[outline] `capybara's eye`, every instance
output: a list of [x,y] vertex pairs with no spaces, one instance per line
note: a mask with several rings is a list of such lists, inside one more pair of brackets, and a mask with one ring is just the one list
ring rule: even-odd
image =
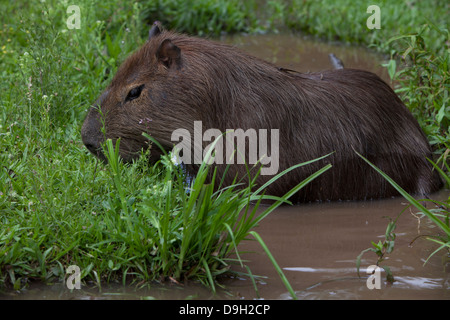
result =
[[125,102],[131,101],[139,97],[145,85],[143,84],[130,90],[125,100]]

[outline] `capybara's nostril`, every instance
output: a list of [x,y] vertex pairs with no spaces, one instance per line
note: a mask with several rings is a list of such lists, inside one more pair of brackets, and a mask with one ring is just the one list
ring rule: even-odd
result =
[[101,146],[99,142],[93,137],[95,136],[83,136],[82,134],[82,139],[83,143],[88,150],[95,155],[98,155],[99,152],[101,152]]
[[83,143],[90,152],[99,157],[101,157],[102,149],[101,144],[104,139],[101,129],[101,122],[99,119],[99,113],[93,106],[89,111],[89,112],[83,124],[81,131],[81,136]]
[[100,151],[99,150],[98,146],[95,145],[90,143],[85,143],[86,148],[91,152],[93,152],[91,153],[98,155],[96,154]]
[[104,154],[102,148],[100,144],[92,141],[84,141],[83,139],[83,142],[86,148],[93,154],[101,160],[106,162],[106,158]]

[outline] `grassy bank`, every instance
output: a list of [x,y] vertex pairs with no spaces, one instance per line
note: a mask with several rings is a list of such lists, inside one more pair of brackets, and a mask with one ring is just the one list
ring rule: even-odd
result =
[[[68,29],[67,20],[73,13],[67,13],[68,1],[55,1],[1,2],[0,51],[0,147],[0,288],[22,289],[33,279],[49,282],[63,280],[67,266],[74,264],[80,266],[83,281],[92,281],[98,285],[105,281],[133,281],[139,283],[172,278],[176,280],[198,280],[214,288],[216,277],[229,270],[228,254],[235,251],[237,244],[248,236],[257,221],[249,210],[247,223],[238,224],[237,215],[256,196],[247,189],[242,191],[229,189],[216,194],[198,178],[196,193],[187,193],[177,176],[180,172],[167,160],[155,167],[148,167],[142,161],[128,167],[118,162],[115,167],[98,164],[81,143],[80,128],[86,110],[112,78],[120,62],[144,41],[148,30],[147,22],[158,19],[167,25],[189,33],[217,36],[223,32],[269,32],[286,28],[309,33],[323,38],[376,46],[396,59],[405,56],[406,68],[399,69],[392,61],[390,65],[391,74],[400,84],[399,92],[419,119],[444,164],[449,140],[449,73],[448,26],[444,25],[446,1],[418,2],[409,10],[403,2],[382,2],[379,6],[394,14],[382,14],[382,30],[364,30],[367,6],[346,1],[268,1],[231,2],[198,0],[188,6],[182,1],[141,1],[130,5],[128,1],[109,0],[95,1],[77,0],[81,16],[80,29]],[[432,16],[437,27],[421,28],[425,16]],[[400,32],[408,36],[390,42]],[[222,220],[225,211],[231,213],[228,220]]]

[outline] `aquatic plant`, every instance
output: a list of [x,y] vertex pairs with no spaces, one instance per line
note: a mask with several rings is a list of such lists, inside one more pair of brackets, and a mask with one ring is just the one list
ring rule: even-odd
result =
[[[387,226],[383,241],[378,241],[378,243],[372,241],[372,247],[366,249],[361,252],[356,259],[356,265],[358,276],[362,257],[366,253],[371,251],[375,253],[378,258],[376,264],[382,267],[386,272],[386,278],[388,282],[395,282],[394,277],[388,265],[381,265],[381,263],[387,255],[393,252],[395,245],[395,239],[396,237],[395,230],[397,222],[401,214],[411,206],[415,207],[419,210],[418,214],[427,217],[432,223],[436,225],[443,234],[437,232],[433,235],[423,236],[428,240],[439,244],[439,247],[429,255],[425,261],[425,265],[432,256],[441,251],[444,251],[445,260],[450,261],[450,197],[444,202],[428,199],[417,200],[400,187],[396,182],[365,158],[358,154],[363,159],[375,170],[387,180],[411,205],[407,207],[394,219],[388,217],[390,221]],[[433,209],[428,208],[423,204],[428,202],[437,207]],[[448,179],[448,175],[441,170],[443,177]],[[410,242],[412,243],[417,240],[414,239]]]

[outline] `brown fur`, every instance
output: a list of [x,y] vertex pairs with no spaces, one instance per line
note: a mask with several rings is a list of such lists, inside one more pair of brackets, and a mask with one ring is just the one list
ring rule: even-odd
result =
[[[178,128],[187,128],[192,134],[194,121],[202,121],[204,130],[211,128],[225,129],[280,129],[280,172],[293,165],[320,157],[334,151],[333,155],[322,161],[294,170],[271,185],[266,193],[281,195],[329,162],[333,168],[312,182],[297,195],[297,201],[381,198],[396,195],[395,191],[383,178],[356,155],[355,150],[363,155],[389,175],[408,192],[426,194],[439,189],[440,181],[425,158],[431,158],[430,146],[418,123],[389,86],[373,73],[360,70],[345,69],[306,74],[288,72],[225,44],[166,31],[161,32],[154,27],[146,44],[128,58],[120,67],[112,82],[96,103],[104,116],[106,138],[121,139],[120,154],[126,162],[136,157],[141,149],[147,147],[148,140],[141,135],[146,131],[168,150],[172,149],[171,133]],[[104,158],[99,149],[105,138],[101,132],[100,114],[95,107],[90,109],[82,129],[83,142],[98,157]],[[240,177],[245,176],[245,166],[232,164],[225,181],[229,185],[236,174]],[[126,101],[132,89],[145,84],[140,96],[132,101]],[[156,147],[152,147],[151,161],[157,160],[160,154]],[[224,172],[226,166],[218,164],[219,176]],[[271,177],[260,175],[259,185]],[[189,171],[195,174],[196,166],[188,166]]]

